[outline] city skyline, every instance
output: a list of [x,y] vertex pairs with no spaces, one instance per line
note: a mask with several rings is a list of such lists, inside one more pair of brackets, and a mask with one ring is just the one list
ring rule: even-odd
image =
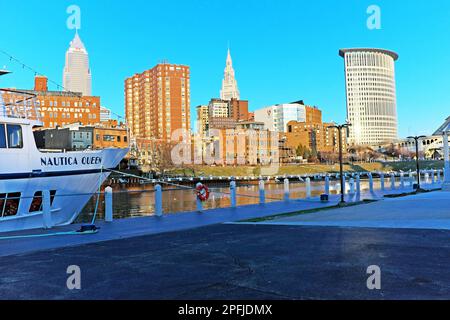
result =
[[[403,13],[402,4],[379,1],[382,17],[382,30],[369,30],[366,25],[368,2],[349,1],[339,6],[328,2],[326,6],[287,1],[281,5],[269,1],[244,3],[229,2],[235,13],[232,21],[240,19],[252,10],[260,18],[248,17],[248,21],[235,25],[213,26],[208,30],[195,21],[197,16],[211,13],[220,8],[219,4],[202,1],[193,1],[189,3],[141,4],[149,10],[181,8],[190,16],[171,26],[164,21],[165,31],[161,34],[152,33],[152,41],[136,52],[131,44],[161,20],[150,23],[148,27],[138,22],[139,18],[123,12],[123,23],[114,22],[120,10],[116,4],[91,4],[85,1],[78,1],[82,14],[82,23],[79,32],[89,50],[93,77],[93,95],[99,95],[114,113],[124,115],[123,80],[131,73],[146,70],[166,58],[172,63],[190,65],[192,75],[191,114],[195,114],[194,108],[217,96],[223,76],[223,57],[229,40],[242,98],[249,101],[250,112],[266,106],[302,99],[323,109],[325,121],[344,121],[346,116],[345,83],[342,61],[336,54],[340,48],[369,47],[389,49],[399,53],[402,58],[397,65],[397,81],[399,138],[414,134],[431,134],[448,115],[444,103],[449,100],[445,89],[450,82],[447,77],[449,66],[445,50],[448,45],[428,36],[432,32],[445,34],[449,27],[443,13],[450,5],[443,1],[418,3]],[[3,10],[10,13],[2,23],[9,23],[9,16],[16,16],[20,13],[26,22],[14,35],[7,34],[1,48],[55,81],[62,84],[60,69],[64,63],[62,56],[75,32],[66,28],[65,23],[68,16],[64,10],[72,3],[64,2],[56,4],[43,4],[33,1],[22,7],[4,5]],[[35,76],[2,56],[0,60],[1,68],[5,65],[15,73],[2,79],[2,87],[31,87]],[[300,10],[307,14],[302,24],[298,26],[290,20],[291,15]],[[430,52],[434,54],[434,59],[426,59],[427,64],[418,64],[417,60]],[[427,11],[434,20],[424,21],[418,20]],[[314,24],[314,15],[322,15],[320,26]],[[39,17],[34,16],[37,7],[43,8]],[[47,38],[37,37],[41,32],[48,34]],[[101,21],[111,21],[106,29]],[[259,19],[273,17],[262,24]],[[22,37],[28,37],[26,42],[18,41]],[[49,15],[56,19],[41,19]],[[186,27],[181,37],[181,25]],[[212,46],[211,34],[216,35]],[[29,48],[47,48],[35,51]],[[40,22],[33,28],[36,18]]]

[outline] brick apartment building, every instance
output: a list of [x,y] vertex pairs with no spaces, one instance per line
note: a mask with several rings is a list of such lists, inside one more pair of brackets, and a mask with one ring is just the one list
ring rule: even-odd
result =
[[[36,107],[38,108],[44,128],[53,128],[66,125],[73,123],[80,123],[83,125],[94,125],[100,123],[100,97],[96,96],[83,96],[82,93],[61,91],[48,91],[48,79],[43,76],[35,76],[34,90],[20,89],[13,90],[36,96]],[[6,93],[2,96],[6,103],[13,100],[18,101],[23,100],[23,96],[19,93]]]
[[125,80],[125,112],[127,121],[131,131],[132,136],[137,139],[152,139],[164,142],[170,141],[172,132],[178,129],[190,130],[190,71],[189,66],[164,63],[162,63],[142,73],[136,74]]
[[[306,121],[303,122],[293,121],[288,122],[287,127],[287,132],[285,133],[286,141],[286,146],[294,150],[298,148],[301,145],[317,152],[326,153],[333,153],[339,151],[339,134],[337,128],[331,128],[336,124],[332,123],[322,123],[322,113],[318,108],[314,107],[306,106]],[[342,137],[343,149],[346,150],[347,143],[345,130]]]

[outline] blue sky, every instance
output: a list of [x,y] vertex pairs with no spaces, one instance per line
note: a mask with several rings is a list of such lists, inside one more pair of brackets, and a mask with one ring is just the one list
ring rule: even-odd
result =
[[[81,8],[81,29],[79,33],[89,52],[93,79],[93,94],[101,96],[103,104],[119,114],[124,113],[123,81],[127,77],[150,68],[163,59],[172,63],[185,64],[191,66],[191,113],[193,118],[196,105],[205,104],[213,97],[218,97],[225,64],[227,46],[229,42],[242,99],[249,99],[251,111],[267,105],[303,99],[307,103],[321,107],[325,121],[345,121],[346,109],[343,62],[337,51],[344,47],[379,47],[396,51],[401,56],[396,65],[399,129],[399,137],[415,134],[431,134],[450,113],[450,0],[346,0],[342,1],[326,0],[309,1],[299,0],[167,0],[163,1],[135,0],[124,1],[103,0],[41,1],[35,0],[13,1],[0,0],[1,26],[0,49],[4,50],[61,84],[65,52],[75,32],[66,28],[67,6],[74,4]],[[1,78],[0,87],[29,88],[33,87],[33,74],[0,55],[0,67],[6,66],[15,74]],[[381,8],[382,30],[370,30],[366,27],[367,7],[374,4]]]

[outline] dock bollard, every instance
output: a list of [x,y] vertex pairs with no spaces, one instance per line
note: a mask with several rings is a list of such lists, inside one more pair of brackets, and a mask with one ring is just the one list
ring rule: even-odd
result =
[[346,193],[346,176],[345,173],[342,177],[343,185],[344,196]]
[[369,178],[369,192],[372,193],[374,192],[374,185],[372,173],[370,173],[368,174]]
[[44,229],[50,229],[53,227],[53,223],[51,215],[51,198],[49,189],[42,192],[43,215]]
[[284,199],[285,201],[289,201],[290,196],[289,185],[289,179],[285,178],[287,179],[284,179]]
[[356,177],[356,194],[355,201],[360,201],[361,188],[360,175],[361,174],[357,174]]
[[260,180],[259,183],[259,200],[260,204],[265,204],[265,185],[264,180]]
[[232,209],[237,207],[236,190],[236,183],[235,181],[231,181],[230,184],[230,201]]
[[155,187],[155,214],[156,216],[161,217],[163,216],[162,197],[162,189],[161,185],[157,184]]
[[112,222],[113,220],[113,195],[112,188],[109,186],[105,188],[105,221],[108,222]]
[[395,190],[395,174],[393,173],[392,172],[390,176],[391,184],[391,190]]
[[311,180],[308,176],[305,181],[306,185],[306,198],[311,198]]
[[429,172],[427,171],[425,172],[424,181],[425,179],[424,183],[428,183],[429,177]]
[[384,173],[380,173],[380,187],[381,191],[385,191],[385,177]]
[[354,178],[350,178],[349,182],[350,188],[350,193],[352,196],[355,192],[355,182]]
[[356,193],[359,194],[360,194],[361,190],[360,177],[360,176],[358,173],[356,176]]
[[405,188],[404,175],[404,174],[402,171],[400,174],[400,188],[403,189]]
[[328,195],[330,194],[330,177],[327,175],[325,178],[325,194]]
[[[203,210],[203,204],[201,200],[200,200],[198,196],[196,198],[196,204],[197,210],[198,212],[202,212]],[[200,183],[197,183],[196,187],[197,189],[201,187],[203,184],[199,182]]]

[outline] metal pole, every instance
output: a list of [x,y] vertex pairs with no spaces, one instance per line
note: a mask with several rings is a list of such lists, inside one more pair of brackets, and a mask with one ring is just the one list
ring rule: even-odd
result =
[[339,145],[339,155],[340,169],[340,173],[341,191],[341,203],[343,203],[345,202],[344,197],[344,183],[343,168],[343,164],[342,145],[342,136],[341,131],[342,127],[340,126],[338,127]]
[[417,184],[419,190],[420,188],[420,174],[419,157],[418,139],[419,138],[415,137],[416,149],[416,164],[417,180]]

